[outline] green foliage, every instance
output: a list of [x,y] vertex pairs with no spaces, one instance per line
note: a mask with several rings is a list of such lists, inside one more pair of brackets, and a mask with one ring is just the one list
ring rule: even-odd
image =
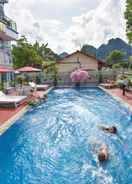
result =
[[113,69],[122,68],[128,68],[126,69],[131,68],[132,68],[132,56],[130,56],[128,62],[122,62],[114,64],[112,66]]
[[129,58],[129,62],[132,66],[132,56],[130,56]]
[[42,57],[44,61],[55,61],[59,58],[58,55],[53,52],[49,47],[48,49],[48,44],[49,43],[40,45],[39,42],[36,41],[34,45],[33,46],[36,51],[37,51],[38,55]]
[[0,90],[2,91],[4,88],[4,84],[2,83],[0,83]]
[[113,51],[107,56],[106,61],[108,65],[118,64],[119,63],[124,59],[125,53],[122,52],[118,50],[115,50]]
[[129,63],[128,64],[128,68],[132,68],[132,56],[130,56],[128,61]]
[[20,75],[16,77],[16,83],[21,85],[21,86],[27,83],[28,82],[26,76],[24,75]]
[[47,48],[48,44],[43,44],[41,45],[37,42],[34,44],[29,43],[26,38],[27,37],[23,36],[17,41],[17,44],[12,46],[12,50],[13,64],[15,68],[24,67],[22,66],[27,66],[42,67],[42,66],[45,61],[49,61],[51,60],[55,61],[57,59],[57,55],[49,48],[48,47]]
[[113,64],[112,67],[113,69],[124,68],[128,68],[129,64],[128,62],[120,62],[122,63]]
[[32,100],[28,102],[28,105],[34,107],[39,105],[41,103],[38,101]]
[[30,66],[41,65],[43,61],[41,57],[39,56],[37,52],[32,45],[28,43],[26,38],[24,37],[21,38],[17,41],[17,45],[13,45],[12,51],[13,63],[14,67],[17,68],[25,66]]
[[16,80],[12,80],[11,82],[10,80],[10,85],[11,87],[15,87],[16,85]]
[[130,44],[132,44],[132,0],[126,0],[126,6],[125,17],[127,26],[126,29],[126,33]]
[[119,62],[118,64],[113,64],[112,68],[115,69],[122,68],[122,66]]
[[56,86],[58,82],[58,70],[56,64],[56,62],[49,61],[51,62],[44,62],[43,65],[43,69],[45,73],[46,74],[50,76],[53,81],[54,85]]

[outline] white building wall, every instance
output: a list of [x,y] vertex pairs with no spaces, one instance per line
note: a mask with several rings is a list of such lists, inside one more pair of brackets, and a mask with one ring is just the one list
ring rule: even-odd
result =
[[0,41],[0,65],[10,67],[12,66],[11,51],[11,47],[9,42]]

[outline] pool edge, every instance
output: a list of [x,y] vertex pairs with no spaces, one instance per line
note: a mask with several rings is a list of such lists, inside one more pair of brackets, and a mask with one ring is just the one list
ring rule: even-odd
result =
[[22,109],[9,119],[8,120],[4,122],[4,124],[0,126],[0,136],[10,128],[15,122],[16,121],[26,113],[29,108],[29,107],[27,104],[26,106],[22,108]]

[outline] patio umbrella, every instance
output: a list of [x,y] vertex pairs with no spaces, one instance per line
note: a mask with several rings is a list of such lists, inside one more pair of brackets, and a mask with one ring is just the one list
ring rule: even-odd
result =
[[74,82],[83,82],[87,80],[89,77],[90,79],[90,77],[87,71],[86,71],[82,69],[79,69],[71,73],[70,77],[73,83]]
[[18,72],[24,73],[29,72],[29,73],[32,72],[41,72],[41,70],[37,68],[29,67],[31,66],[25,66],[27,67],[23,67],[16,70]]
[[20,74],[22,77],[22,75],[26,78],[25,81],[29,81],[28,82],[32,80],[35,81],[37,80],[37,73],[41,72],[41,69],[36,68],[29,66],[24,66],[26,67],[19,68],[15,71],[19,73],[17,74]]
[[0,73],[7,73],[15,71],[12,69],[11,69],[4,67],[0,67]]

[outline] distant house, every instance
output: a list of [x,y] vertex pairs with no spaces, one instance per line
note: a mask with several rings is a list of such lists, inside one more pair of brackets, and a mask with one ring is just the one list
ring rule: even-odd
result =
[[94,70],[99,71],[97,70],[101,70],[102,67],[106,66],[106,64],[104,62],[97,59],[93,56],[86,54],[85,54],[80,51],[77,51],[67,56],[63,59],[59,61],[58,61],[57,65],[58,71],[60,74],[63,73],[69,73],[80,67],[88,71]]

